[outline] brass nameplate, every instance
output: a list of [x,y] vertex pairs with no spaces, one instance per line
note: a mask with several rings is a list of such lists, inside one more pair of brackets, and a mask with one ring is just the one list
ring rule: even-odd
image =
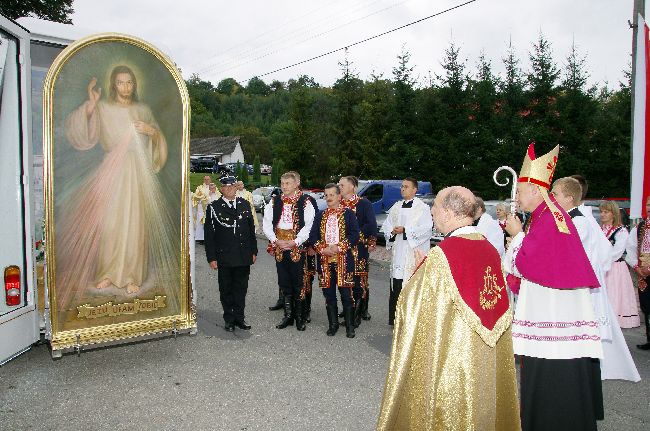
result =
[[140,312],[148,312],[157,310],[166,307],[165,300],[167,296],[155,296],[155,298],[151,300],[134,299],[134,302],[115,304],[111,302],[97,306],[90,306],[90,304],[85,304],[77,307],[78,313],[77,318],[86,318],[91,319],[103,317],[111,317],[123,315],[129,315],[136,314]]

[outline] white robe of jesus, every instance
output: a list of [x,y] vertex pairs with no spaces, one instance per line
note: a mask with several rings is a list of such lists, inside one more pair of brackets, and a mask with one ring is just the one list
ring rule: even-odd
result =
[[[167,210],[162,204],[160,186],[155,176],[165,164],[167,159],[167,143],[148,105],[135,102],[129,105],[121,105],[103,101],[98,102],[91,116],[86,113],[87,101],[68,116],[65,123],[65,134],[70,145],[78,150],[89,150],[99,143],[104,151],[104,156],[98,168],[88,176],[79,189],[79,199],[73,197],[68,207],[64,209],[62,224],[62,244],[67,244],[69,256],[85,250],[74,250],[79,243],[88,242],[86,253],[96,252],[94,277],[85,277],[96,283],[108,279],[114,285],[121,288],[130,283],[140,286],[146,278],[151,245],[147,227],[147,223],[168,223],[167,218],[162,212]],[[134,121],[142,121],[158,131],[153,137],[137,132]],[[93,238],[81,239],[82,234]],[[70,265],[80,264],[71,259]],[[87,270],[86,266],[76,270]]]

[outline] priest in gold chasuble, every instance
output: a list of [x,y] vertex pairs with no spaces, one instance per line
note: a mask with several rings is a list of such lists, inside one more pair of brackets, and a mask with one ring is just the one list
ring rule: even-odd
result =
[[436,228],[445,234],[445,239],[425,257],[420,255],[418,268],[405,286],[398,300],[390,361],[377,430],[451,430],[504,431],[521,429],[511,332],[512,312],[506,291],[498,252],[472,225],[476,204],[473,194],[463,187],[451,187],[438,192],[431,211]]

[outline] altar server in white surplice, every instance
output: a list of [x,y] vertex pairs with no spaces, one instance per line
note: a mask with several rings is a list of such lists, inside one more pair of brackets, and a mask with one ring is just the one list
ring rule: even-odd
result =
[[577,205],[580,201],[582,192],[580,182],[572,177],[559,178],[554,184],[552,192],[557,201],[573,220],[588,258],[601,287],[590,291],[596,319],[598,320],[603,348],[603,357],[600,361],[601,375],[602,380],[617,379],[629,380],[635,382],[640,381],[640,376],[636,368],[613,310],[609,302],[605,280],[605,275],[612,263],[611,256],[613,252],[611,244],[593,218],[583,214]]
[[425,254],[429,251],[433,224],[429,206],[415,196],[418,189],[418,182],[411,178],[407,178],[402,181],[401,192],[402,200],[395,203],[391,208],[387,217],[382,226],[381,231],[386,239],[386,249],[392,251],[391,268],[391,276],[392,280],[389,301],[389,325],[393,325],[397,301],[402,288],[402,284],[408,280],[416,269],[415,251],[419,250]]

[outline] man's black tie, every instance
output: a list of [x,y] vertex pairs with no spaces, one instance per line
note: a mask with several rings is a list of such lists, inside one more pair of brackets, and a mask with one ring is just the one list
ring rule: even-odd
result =
[[413,200],[412,200],[408,202],[404,201],[402,205],[402,208],[412,208],[413,202]]

